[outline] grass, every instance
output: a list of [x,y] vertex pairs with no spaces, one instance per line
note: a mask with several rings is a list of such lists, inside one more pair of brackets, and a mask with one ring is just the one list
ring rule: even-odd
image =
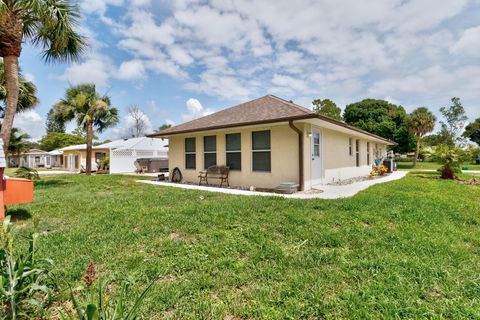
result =
[[34,215],[41,217],[40,228],[49,234],[40,242],[40,255],[54,259],[60,275],[80,285],[82,273],[89,261],[95,261],[102,275],[124,274],[138,282],[138,291],[153,279],[158,279],[142,310],[145,319],[238,319],[242,318],[273,319],[447,318],[451,319],[480,318],[480,187],[459,185],[452,181],[424,178],[410,174],[404,179],[374,186],[349,199],[337,200],[296,200],[273,197],[246,197],[160,187],[136,183],[134,177],[104,175],[88,177],[81,175],[57,176],[37,181],[35,203],[9,207],[9,211],[15,218],[20,233],[26,232]]
[[[440,168],[441,164],[434,162],[417,162],[417,166],[416,166],[415,170],[436,170]],[[413,169],[413,162],[398,162],[397,165],[398,165],[398,169],[403,170],[409,170]],[[466,163],[461,166],[469,169],[467,170],[480,170],[480,165],[474,164]]]

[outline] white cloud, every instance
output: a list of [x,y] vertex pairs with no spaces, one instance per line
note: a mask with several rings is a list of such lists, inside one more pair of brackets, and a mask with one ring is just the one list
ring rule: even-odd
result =
[[480,26],[475,27],[467,29],[463,33],[461,37],[451,48],[451,52],[457,54],[470,56],[475,57],[480,57]]
[[178,0],[161,3],[162,15],[155,12],[160,4],[145,0],[136,0],[120,19],[111,19],[107,7],[125,5],[125,0],[83,0],[82,5],[91,4],[87,11],[99,16],[113,31],[117,42],[116,46],[130,55],[129,60],[110,70],[119,70],[118,79],[141,78],[148,75],[163,74],[172,77],[189,90],[223,99],[244,100],[270,92],[292,98],[329,97],[345,103],[371,94],[378,98],[391,96],[402,102],[413,96],[423,102],[423,97],[443,96],[455,93],[468,99],[478,99],[477,74],[478,62],[464,57],[476,58],[480,56],[480,27],[477,21],[467,30],[464,23],[458,23],[466,9],[475,10],[480,4],[465,0],[446,1],[428,0],[372,0],[367,4],[356,0],[326,1],[304,0],[251,1],[235,0]]
[[182,113],[181,117],[183,121],[188,121],[201,117],[208,115],[214,112],[213,110],[208,108],[204,108],[201,104],[199,100],[192,98],[190,98],[186,103],[187,113]]
[[122,63],[119,67],[117,74],[116,72],[116,77],[123,80],[134,80],[143,79],[146,77],[145,73],[145,69],[142,61],[141,60],[133,59],[135,60],[126,61]]
[[73,85],[84,83],[93,83],[101,87],[105,87],[110,76],[111,64],[109,60],[103,59],[99,57],[93,57],[80,63],[75,63],[66,69],[64,73],[60,78],[66,80]]
[[44,124],[45,120],[34,110],[27,111],[16,114],[14,119],[13,126],[14,127],[29,135],[32,141],[36,141],[40,139],[45,133],[45,128]]

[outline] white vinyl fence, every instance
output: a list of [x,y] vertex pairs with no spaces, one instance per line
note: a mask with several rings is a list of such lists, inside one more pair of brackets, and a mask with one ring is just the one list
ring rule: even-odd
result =
[[150,150],[119,149],[110,151],[110,174],[119,173],[131,173],[135,172],[135,167],[134,162],[139,158],[167,158],[168,156],[166,151]]

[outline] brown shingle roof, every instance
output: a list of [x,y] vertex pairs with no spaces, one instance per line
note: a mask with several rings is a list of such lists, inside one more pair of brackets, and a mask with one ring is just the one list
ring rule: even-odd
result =
[[352,130],[395,144],[395,142],[388,140],[358,128],[349,125],[343,122],[320,115],[313,111],[288,101],[272,95],[266,95],[266,96],[249,101],[191,121],[146,136],[149,137],[166,137],[171,135],[208,130],[227,128],[251,125],[312,118],[317,118],[334,124]]
[[300,119],[316,117],[316,113],[306,108],[299,106],[277,97],[271,95],[267,95],[238,105],[170,128],[157,133],[149,135],[150,137],[161,136],[205,130],[240,126],[283,121],[294,119]]

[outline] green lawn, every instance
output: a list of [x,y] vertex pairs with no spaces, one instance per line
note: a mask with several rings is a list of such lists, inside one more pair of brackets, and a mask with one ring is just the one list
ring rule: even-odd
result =
[[45,178],[36,183],[36,198],[33,204],[13,206],[8,209],[16,218],[19,232],[26,232],[31,223],[29,215],[38,215],[42,219],[40,228],[49,234],[40,241],[40,255],[54,259],[58,271],[67,279],[80,283],[82,274],[88,262],[95,261],[103,275],[124,274],[138,281],[139,290],[154,279],[159,278],[145,304],[143,311],[146,319],[170,318],[175,319],[238,319],[242,318],[275,319],[450,318],[480,318],[480,187],[459,185],[452,181],[424,178],[410,174],[404,179],[374,186],[352,198],[343,200],[292,200],[274,197],[246,197],[159,187],[134,182],[135,177],[70,175]]
[[[433,162],[417,162],[416,170],[431,170],[431,169],[435,170],[439,168],[440,168],[441,164]],[[398,169],[403,170],[411,170],[413,167],[413,163],[411,162],[398,162]],[[480,165],[474,164],[466,163],[461,166],[469,169],[467,170],[480,170]]]

